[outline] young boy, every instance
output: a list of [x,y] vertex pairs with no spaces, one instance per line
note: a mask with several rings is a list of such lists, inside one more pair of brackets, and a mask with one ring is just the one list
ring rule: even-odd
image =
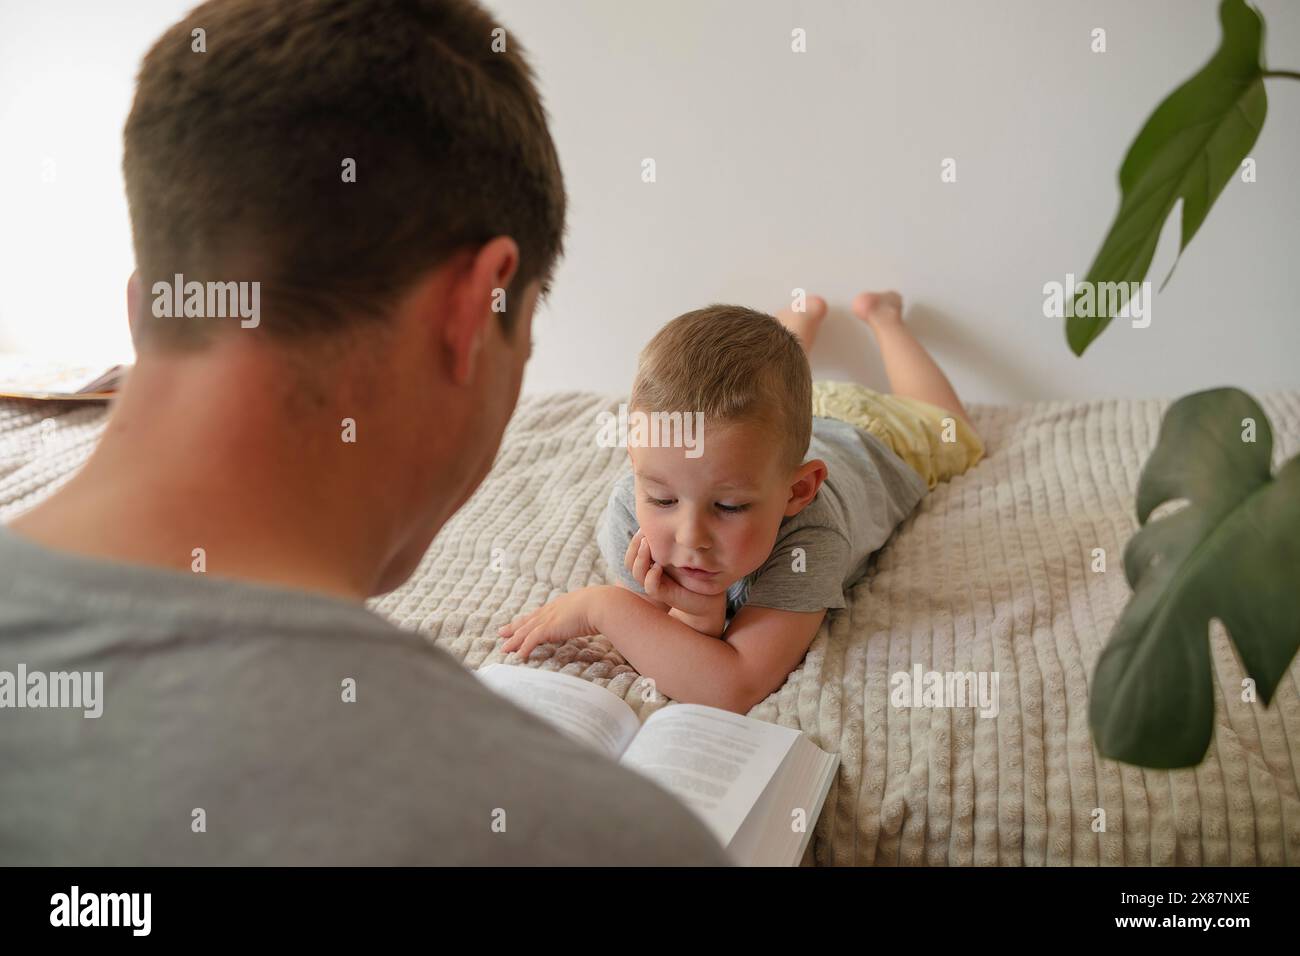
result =
[[715,306],[682,315],[665,326],[643,350],[629,405],[633,412],[703,412],[703,453],[691,458],[681,448],[628,445],[631,470],[615,483],[596,533],[606,564],[619,576],[619,587],[595,586],[567,594],[501,628],[503,651],[528,655],[537,644],[602,633],[632,666],[670,698],[746,712],[780,687],[799,664],[829,609],[845,607],[844,592],[863,576],[869,559],[935,484],[963,472],[980,460],[984,449],[949,381],[904,324],[897,292],[859,294],[852,308],[877,336],[892,395],[848,382],[812,382],[807,355],[827,310],[824,300],[811,296],[804,314],[784,310],[776,318],[735,306]]

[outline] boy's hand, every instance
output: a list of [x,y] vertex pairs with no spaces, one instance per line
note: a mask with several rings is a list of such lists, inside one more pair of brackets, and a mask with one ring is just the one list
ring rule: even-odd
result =
[[543,643],[562,643],[572,637],[600,634],[599,630],[592,625],[592,609],[599,587],[588,587],[561,596],[539,608],[521,615],[498,630],[498,635],[508,638],[502,646],[503,653],[518,652],[525,660],[535,647]]
[[667,573],[663,565],[654,561],[649,544],[642,531],[638,529],[631,540],[625,556],[625,565],[650,598],[669,606],[669,613],[694,629],[709,636],[720,637],[725,629],[727,596],[725,591],[715,595],[701,595],[684,587]]

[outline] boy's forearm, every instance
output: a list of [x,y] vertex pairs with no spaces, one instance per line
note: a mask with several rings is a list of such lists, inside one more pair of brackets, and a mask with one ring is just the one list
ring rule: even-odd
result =
[[703,616],[690,614],[652,597],[646,593],[635,591],[619,583],[616,587],[623,588],[635,595],[655,608],[682,622],[703,635],[716,638],[720,637],[725,630],[725,614],[719,622],[711,620]]
[[595,603],[594,625],[639,673],[654,680],[657,690],[677,701],[734,709],[739,706],[738,659],[734,648],[725,641],[704,635],[669,614],[654,607],[634,592],[615,586],[605,586],[599,598]]
[[725,628],[725,617],[720,623],[700,615],[693,615],[676,608],[668,608],[666,614],[680,621],[702,635],[711,638],[720,638]]
[[616,586],[622,588],[635,595],[643,601],[660,610],[666,612],[670,609],[669,605],[641,591],[635,591],[622,584]]
[[726,628],[725,605],[723,605],[716,617],[693,614],[671,606],[643,592],[635,591],[621,583],[616,586],[638,596],[643,601],[677,619],[703,635],[715,638],[721,637]]

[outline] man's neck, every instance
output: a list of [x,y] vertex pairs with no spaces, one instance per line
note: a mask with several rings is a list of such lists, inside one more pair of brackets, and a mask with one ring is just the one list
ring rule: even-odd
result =
[[328,407],[293,414],[284,406],[285,381],[254,356],[236,363],[179,358],[137,366],[121,395],[96,449],[81,471],[48,499],[10,523],[10,529],[47,547],[112,560],[203,573],[319,592],[358,601],[371,594],[392,550],[393,514],[377,515],[363,470],[367,461],[341,441],[339,420]]

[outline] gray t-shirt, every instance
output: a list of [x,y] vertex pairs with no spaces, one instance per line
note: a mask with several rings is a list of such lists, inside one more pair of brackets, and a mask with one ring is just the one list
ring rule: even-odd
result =
[[[797,515],[783,517],[769,559],[758,569],[728,587],[728,617],[745,604],[795,611],[813,611],[846,607],[844,592],[864,576],[870,558],[929,491],[925,480],[880,439],[864,429],[839,420],[814,415],[807,459],[822,458],[829,471],[815,498]],[[645,593],[625,567],[624,558],[629,542],[639,526],[635,513],[634,476],[629,466],[614,485],[597,527],[597,540],[608,569],[634,591]]]
[[[489,690],[445,652],[354,603],[315,594],[157,568],[120,564],[49,550],[0,525],[0,701],[7,685],[12,698],[0,710],[0,865],[237,864],[469,864],[726,865],[722,848],[690,810],[651,781],[562,735]],[[19,673],[25,671],[30,703],[41,684],[46,704],[71,700],[74,687],[44,680],[51,672],[102,672],[101,716],[85,717],[86,708],[14,708],[12,694]],[[347,679],[355,680],[355,702],[344,702]]]

